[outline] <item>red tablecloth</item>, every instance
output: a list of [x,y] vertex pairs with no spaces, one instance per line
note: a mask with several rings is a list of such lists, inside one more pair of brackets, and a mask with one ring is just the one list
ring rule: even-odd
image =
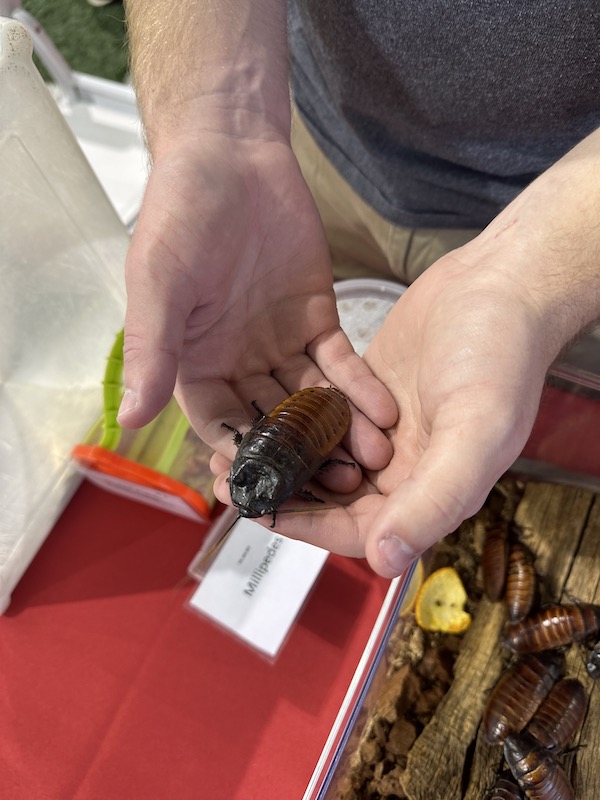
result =
[[[109,494],[84,482],[16,590],[9,610],[0,620],[0,798],[8,800],[301,800],[389,586],[362,562],[331,556],[292,634],[274,665],[185,607],[194,585],[185,582],[186,568],[200,546],[205,530],[199,525]],[[536,427],[523,455],[542,459],[561,467],[600,476],[600,404],[596,399],[549,389],[544,396]]]
[[19,585],[6,615],[0,618],[0,797],[4,800],[243,800],[295,800],[303,795],[390,583],[373,575],[364,562],[331,557],[275,665],[185,607],[195,585],[185,581],[186,569],[206,533],[199,525],[110,494],[84,482]]

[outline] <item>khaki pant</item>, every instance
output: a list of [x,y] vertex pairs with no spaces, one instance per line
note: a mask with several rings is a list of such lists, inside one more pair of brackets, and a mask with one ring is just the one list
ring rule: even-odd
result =
[[429,266],[446,253],[465,244],[481,231],[474,229],[413,229],[401,227],[388,222],[363,201],[337,171],[320,149],[297,113],[294,113],[292,129],[292,145],[304,176],[317,204],[330,246],[335,278],[340,279],[366,277],[396,279],[406,284],[411,283]]

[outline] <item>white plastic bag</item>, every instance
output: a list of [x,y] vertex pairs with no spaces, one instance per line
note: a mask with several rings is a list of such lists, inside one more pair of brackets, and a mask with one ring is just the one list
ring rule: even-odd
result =
[[102,404],[101,380],[107,355],[116,332],[123,324],[125,301],[123,268],[129,238],[31,59],[31,40],[23,25],[11,19],[0,19],[0,614],[8,605],[12,591],[53,526],[80,480],[70,461],[71,447],[83,438],[97,417]]

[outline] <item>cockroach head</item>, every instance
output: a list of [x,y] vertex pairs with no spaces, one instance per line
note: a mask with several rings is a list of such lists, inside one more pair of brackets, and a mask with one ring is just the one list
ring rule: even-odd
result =
[[234,462],[231,472],[229,482],[232,501],[242,517],[255,518],[274,512],[284,500],[285,488],[281,473],[272,465],[264,461],[249,459],[237,467]]

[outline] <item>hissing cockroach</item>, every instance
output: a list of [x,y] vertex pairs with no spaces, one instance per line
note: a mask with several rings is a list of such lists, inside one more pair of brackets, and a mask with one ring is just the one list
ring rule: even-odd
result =
[[516,541],[510,543],[504,600],[506,606],[508,618],[512,623],[521,620],[530,612],[535,598],[537,587],[537,577],[531,554],[520,542]]
[[486,800],[523,800],[523,795],[518,785],[513,778],[510,772],[505,771],[496,778],[495,783],[486,796]]
[[587,696],[583,686],[577,679],[565,678],[554,685],[535,713],[526,730],[533,735],[539,744],[555,754],[564,751],[583,722],[587,707]]
[[[239,511],[240,516],[255,518],[267,514],[275,514],[278,508],[292,496],[300,493],[304,485],[323,466],[332,450],[339,444],[350,424],[350,409],[345,395],[336,388],[306,388],[290,396],[267,414],[260,417],[246,435],[223,423],[225,427],[233,431],[238,450],[231,468],[229,482],[232,501]],[[306,491],[301,495],[307,499],[319,500]]]
[[543,607],[523,620],[507,624],[504,631],[503,642],[508,648],[519,653],[532,652],[540,652],[578,642],[583,642],[597,634],[600,629],[600,607],[589,604],[578,603],[571,605],[562,605],[554,604]]
[[531,735],[524,732],[508,735],[504,743],[504,755],[514,777],[526,796],[532,800],[574,800],[575,796],[573,787],[568,777],[562,768],[554,758],[545,748],[541,747]]
[[528,654],[515,662],[507,669],[495,686],[490,695],[483,714],[482,727],[486,741],[491,744],[500,742],[510,733],[519,732],[524,729],[562,672],[564,658],[561,653],[554,651],[538,655]]
[[498,601],[503,595],[507,573],[509,548],[508,527],[502,523],[492,528],[487,532],[482,555],[483,583],[486,595],[492,601]]
[[600,640],[589,650],[586,666],[587,674],[594,680],[600,680]]

